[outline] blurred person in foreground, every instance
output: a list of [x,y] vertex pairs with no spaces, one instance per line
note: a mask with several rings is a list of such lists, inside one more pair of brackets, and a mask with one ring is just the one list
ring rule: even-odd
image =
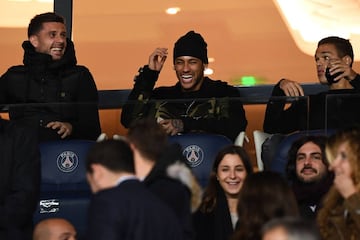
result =
[[168,137],[164,129],[152,117],[135,121],[129,129],[126,137],[134,153],[135,171],[138,178],[144,183],[146,187],[164,202],[176,215],[181,225],[183,231],[184,239],[193,239],[194,232],[191,214],[197,209],[201,201],[201,188],[198,182],[188,166],[182,152],[181,146],[177,144],[169,144]]
[[135,170],[133,153],[128,143],[122,140],[116,140],[112,139],[99,142],[92,146],[89,151],[86,164],[87,176],[91,189],[94,194],[91,200],[89,208],[88,221],[86,240],[167,240],[171,239],[184,240],[181,226],[174,212],[157,196],[147,189],[145,185],[135,176]]
[[251,174],[247,176],[240,191],[237,209],[239,218],[237,227],[231,239],[232,240],[256,240],[261,239],[261,229],[264,224],[272,219],[290,216],[291,217],[298,217],[299,213],[298,208],[294,194],[283,177],[278,173],[267,171],[262,171]]
[[352,128],[341,130],[329,138],[326,147],[326,152],[329,163],[329,169],[334,172],[335,176],[333,185],[324,199],[323,205],[318,214],[318,223],[323,239],[329,240],[348,239],[360,239],[360,158],[360,131],[359,127]]
[[28,129],[13,122],[6,120],[0,118],[0,200],[0,240],[30,240],[32,236],[33,226],[33,215],[39,200],[41,168],[40,163],[40,151],[36,140],[36,136]]
[[262,240],[322,240],[320,234],[319,230],[315,224],[306,220],[301,218],[291,217],[285,217],[283,218],[279,218],[271,220],[265,224],[262,228]]
[[74,226],[68,220],[61,218],[48,218],[50,219],[45,219],[39,222],[35,227],[33,235],[33,240],[75,240],[77,239],[76,230]]

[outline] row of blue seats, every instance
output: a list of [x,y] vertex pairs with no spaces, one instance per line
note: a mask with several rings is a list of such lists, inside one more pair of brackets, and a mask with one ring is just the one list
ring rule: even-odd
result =
[[[40,144],[42,171],[41,189],[40,200],[34,218],[34,222],[36,223],[43,219],[54,217],[59,217],[67,219],[74,224],[80,237],[83,235],[86,229],[86,215],[91,193],[89,186],[86,179],[86,173],[85,162],[87,153],[94,141],[80,140],[68,140],[66,141],[59,141],[45,142]],[[170,142],[178,142],[183,148],[183,153],[199,182],[204,187],[207,183],[213,160],[219,149],[227,145],[232,144],[231,140],[222,135],[202,134],[186,134],[170,137]]]
[[[59,217],[67,219],[74,224],[78,232],[79,236],[83,235],[86,229],[86,215],[91,193],[86,177],[85,160],[89,149],[96,141],[80,140],[68,140],[66,141],[59,141],[45,142],[40,144],[42,170],[41,191],[40,200],[34,218],[35,223],[43,219],[53,217]],[[169,138],[170,142],[177,142],[182,146],[184,155],[195,176],[198,178],[199,182],[202,187],[206,186],[211,171],[212,163],[219,150],[227,145],[233,144],[233,142],[224,136],[220,135],[196,133],[173,136]],[[325,131],[306,131],[292,134],[288,136],[276,147],[278,152],[272,170],[283,173],[285,169],[287,152],[293,141],[302,136],[308,134],[323,134]]]

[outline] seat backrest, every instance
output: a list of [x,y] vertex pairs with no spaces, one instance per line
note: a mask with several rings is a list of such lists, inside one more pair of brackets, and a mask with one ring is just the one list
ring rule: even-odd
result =
[[57,217],[64,218],[71,222],[75,227],[79,236],[83,235],[86,229],[86,218],[87,210],[91,195],[91,191],[86,178],[86,173],[85,162],[88,149],[96,142],[87,140],[61,140],[59,141],[52,141],[40,143],[41,163],[41,174],[40,201],[34,216],[34,222],[36,223],[43,219]]
[[276,149],[275,155],[272,161],[270,166],[270,170],[273,171],[278,172],[284,176],[285,176],[286,172],[286,167],[288,159],[288,153],[294,141],[304,136],[317,135],[322,135],[329,136],[334,133],[335,133],[335,130],[331,129],[321,129],[319,130],[313,130],[301,131],[290,134],[285,136],[277,146],[274,146]]
[[271,134],[258,130],[254,130],[253,133],[255,148],[256,154],[257,166],[259,171],[263,171],[264,169],[264,165],[262,157],[262,145],[265,140],[273,134]]
[[185,157],[194,174],[203,188],[207,186],[211,171],[214,160],[219,151],[224,147],[233,143],[230,139],[222,135],[211,134],[203,133],[189,133],[187,134],[177,135],[169,137],[169,142],[175,142],[181,145],[183,150],[183,154]]

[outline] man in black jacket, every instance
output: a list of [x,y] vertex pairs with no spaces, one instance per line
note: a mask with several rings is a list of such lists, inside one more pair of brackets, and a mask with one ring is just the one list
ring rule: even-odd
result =
[[153,118],[149,119],[142,119],[135,122],[131,125],[127,134],[127,138],[134,153],[135,170],[137,177],[141,179],[147,188],[161,199],[176,215],[181,225],[183,231],[184,239],[193,239],[193,230],[191,213],[196,210],[200,203],[201,199],[201,188],[190,169],[186,164],[180,146],[176,144],[169,144],[166,132]]
[[31,20],[28,29],[28,40],[24,41],[22,45],[24,52],[23,65],[11,67],[0,79],[0,104],[9,104],[9,115],[11,120],[29,126],[38,132],[40,141],[49,140],[74,138],[79,139],[90,139],[95,140],[101,132],[98,111],[98,95],[96,85],[90,72],[86,67],[77,65],[74,46],[71,40],[66,38],[65,18],[50,12],[37,15]]
[[34,135],[30,133],[27,129],[18,126],[14,123],[0,118],[0,196],[0,239],[5,240],[30,240],[32,235],[33,222],[32,221],[34,212],[39,198],[40,178],[40,155],[38,145]]
[[[285,134],[300,130],[333,128],[334,129],[348,127],[357,123],[360,121],[360,115],[359,111],[353,110],[360,108],[360,75],[355,72],[352,67],[354,59],[354,54],[350,41],[339,37],[332,36],[323,39],[319,41],[315,54],[315,59],[318,79],[320,84],[329,85],[329,90],[315,95],[309,95],[309,98],[302,98],[305,94],[303,89],[300,84],[294,81],[286,79],[281,79],[274,87],[271,98],[267,105],[263,127],[264,131],[268,133],[281,133]],[[286,104],[287,100],[292,100],[296,99],[300,97],[298,101],[293,101],[289,108]],[[327,67],[329,70],[328,78],[326,72]],[[294,97],[289,99],[285,97]]]
[[139,70],[139,75],[135,77],[135,84],[133,89],[129,96],[128,101],[122,109],[121,122],[125,127],[129,127],[131,123],[135,120],[149,116],[155,118],[162,125],[169,135],[174,135],[178,133],[197,132],[204,132],[220,134],[227,136],[233,141],[241,131],[244,131],[247,125],[245,114],[238,90],[234,87],[220,80],[216,81],[204,76],[204,71],[208,64],[207,49],[207,45],[201,35],[190,30],[186,35],[182,36],[175,44],[174,49],[173,60],[174,68],[178,81],[176,85],[169,87],[161,87],[153,89],[166,59],[168,54],[168,48],[158,48],[149,56],[149,63]]
[[96,143],[89,151],[86,164],[87,172],[87,178],[94,194],[90,202],[88,217],[87,240],[167,240],[169,239],[184,240],[179,222],[174,213],[163,201],[145,187],[145,185],[136,178],[134,171],[134,165],[133,154],[128,144],[122,140],[106,140]]

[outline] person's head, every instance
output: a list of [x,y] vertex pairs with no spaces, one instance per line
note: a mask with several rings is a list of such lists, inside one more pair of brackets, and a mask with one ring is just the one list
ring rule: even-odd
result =
[[76,240],[76,232],[75,228],[70,222],[65,219],[59,218],[50,218],[41,221],[37,223],[34,229],[33,236],[33,240]]
[[195,91],[199,90],[203,82],[204,76],[204,71],[207,66],[208,62],[207,51],[207,44],[203,38],[200,34],[193,31],[190,31],[181,37],[177,40],[174,46],[173,53],[173,57],[174,69],[176,72],[176,74],[183,91]]
[[294,142],[289,150],[288,155],[288,161],[286,170],[287,172],[287,176],[290,181],[298,181],[308,183],[316,182],[320,181],[326,177],[328,173],[328,164],[326,159],[325,150],[325,146],[327,138],[326,136],[319,136],[312,135],[302,137]]
[[311,240],[321,240],[320,233],[316,225],[312,222],[304,219],[291,217],[286,217],[284,218],[278,218],[271,220],[265,224],[262,229],[262,240],[304,240],[302,239]]
[[318,44],[315,55],[315,59],[317,67],[318,78],[321,84],[328,84],[327,80],[325,76],[325,72],[326,68],[332,60],[336,59],[340,59],[344,63],[351,67],[353,63],[354,59],[354,55],[352,46],[349,40],[335,36],[332,36],[321,39]]
[[124,174],[128,174],[133,175],[135,171],[134,168],[133,154],[131,149],[128,143],[122,140],[110,139],[95,143],[89,150],[87,155],[86,164],[86,168],[88,181],[91,188],[94,193],[98,192],[100,190],[111,187],[115,186],[119,175]]
[[156,120],[149,118],[141,119],[134,122],[129,128],[127,134],[127,138],[130,143],[141,153],[141,155],[151,161],[156,162],[159,158],[168,142],[168,138],[167,134],[161,125],[156,122]]
[[227,198],[237,198],[242,186],[245,179],[247,175],[253,173],[253,169],[250,158],[247,153],[242,147],[234,145],[229,145],[220,150],[216,157],[212,167],[209,180],[209,184],[205,190],[203,203],[202,206],[203,211],[207,211],[212,210],[216,201],[217,189],[221,188],[224,192]]
[[336,174],[344,174],[351,177],[357,186],[360,182],[360,128],[353,127],[355,128],[351,128],[340,130],[330,137],[327,143],[326,148],[326,154],[330,165],[329,169]]
[[33,18],[31,20],[28,27],[28,38],[35,50],[35,51],[46,54],[51,55],[53,60],[57,60],[61,59],[65,52],[66,47],[67,43],[66,38],[67,33],[66,32],[65,21],[63,17],[55,13],[51,12],[41,14],[37,15]]
[[230,145],[223,148],[216,156],[210,176],[210,181],[217,181],[220,185],[224,192],[227,197],[237,198],[244,181],[247,175],[252,173],[253,170],[250,159],[246,151],[242,147],[234,145]]
[[278,218],[288,216],[299,216],[298,206],[293,192],[285,180],[279,173],[268,171],[261,171],[248,175],[245,180],[239,195],[237,208],[239,220],[239,228],[236,232],[237,239],[260,239],[260,233],[262,225],[274,218]]

